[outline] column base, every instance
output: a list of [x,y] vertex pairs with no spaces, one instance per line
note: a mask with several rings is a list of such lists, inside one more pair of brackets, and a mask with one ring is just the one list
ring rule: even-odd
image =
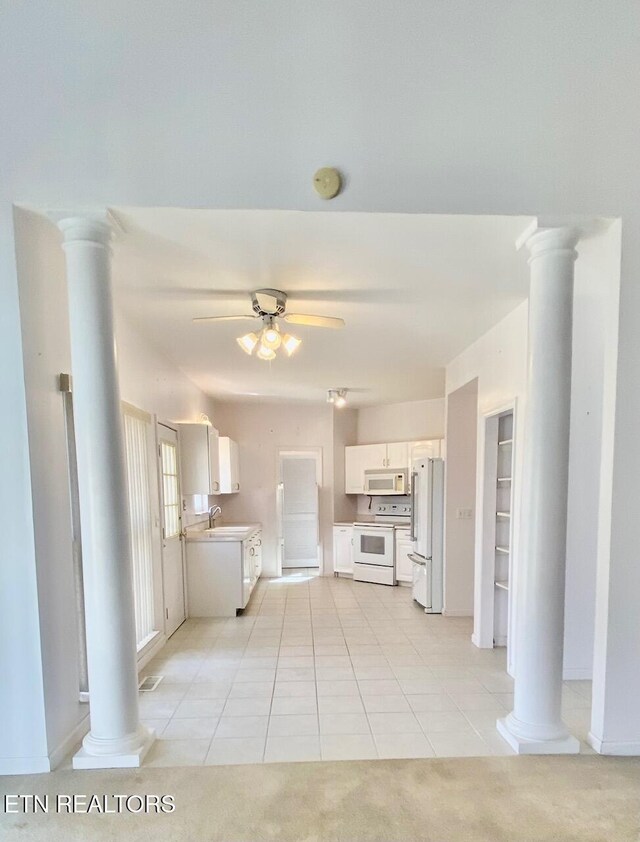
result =
[[72,759],[72,769],[95,769],[140,767],[144,759],[155,739],[155,730],[147,728],[142,728],[141,740],[133,747],[126,747],[122,751],[105,754],[93,754],[84,744]]
[[507,718],[497,720],[497,730],[502,737],[517,754],[524,755],[576,754],[580,752],[580,742],[571,735],[557,739],[541,740],[535,740],[523,738],[512,733],[509,728]]

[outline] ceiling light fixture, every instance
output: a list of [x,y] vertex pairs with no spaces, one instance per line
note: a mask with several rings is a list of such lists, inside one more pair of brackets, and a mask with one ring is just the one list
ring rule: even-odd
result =
[[285,334],[282,338],[282,345],[289,357],[294,353],[301,344],[301,340],[294,336],[289,334]]
[[272,315],[266,315],[264,319],[264,326],[259,334],[252,332],[237,338],[237,342],[244,352],[251,356],[256,349],[256,355],[259,359],[267,361],[273,360],[276,356],[276,351],[281,347],[289,357],[296,351],[301,344],[301,340],[290,334],[282,334]]
[[251,356],[254,349],[258,342],[258,336],[252,332],[236,339],[237,342],[244,352]]
[[276,351],[283,341],[279,330],[272,320],[264,328],[261,335],[261,340],[262,346]]
[[256,354],[259,359],[267,361],[273,360],[276,356],[275,351],[262,343],[261,343]]
[[329,389],[327,395],[327,402],[334,404],[335,407],[339,408],[343,408],[347,402],[346,397],[348,389]]

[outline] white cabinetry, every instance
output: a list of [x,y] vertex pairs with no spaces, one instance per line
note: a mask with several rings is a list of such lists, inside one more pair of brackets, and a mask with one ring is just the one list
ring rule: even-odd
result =
[[361,448],[355,446],[345,448],[345,493],[350,494],[364,494],[364,470],[362,460]]
[[353,528],[349,525],[334,525],[333,534],[333,556],[334,574],[342,574],[353,575]]
[[364,494],[364,476],[366,470],[378,469],[386,467],[387,457],[387,444],[378,444],[374,445],[362,445],[345,447],[345,493],[352,494]]
[[386,446],[386,467],[393,469],[402,469],[407,467],[409,463],[409,443],[405,442],[398,442],[394,443],[388,443]]
[[248,539],[225,541],[187,541],[187,572],[189,617],[235,617],[237,613],[245,608],[261,572],[261,531],[257,530]]
[[216,494],[220,493],[220,476],[218,438],[218,431],[210,425],[194,423],[179,424],[180,456],[182,488],[183,496]]
[[428,458],[444,458],[444,450],[443,441],[438,439],[432,440],[425,440],[410,442],[409,445],[409,462],[411,462],[413,455],[417,449],[427,453]]
[[429,440],[427,441],[401,442],[384,443],[380,444],[347,446],[345,450],[345,494],[364,494],[364,480],[365,472],[369,470],[386,469],[405,469],[410,472],[413,453],[418,447],[427,449],[429,458],[440,458],[442,454],[441,440]]
[[238,444],[229,437],[219,437],[220,484],[220,493],[225,494],[240,492],[239,457]]
[[396,582],[413,583],[413,564],[409,557],[413,550],[413,543],[410,538],[410,529],[401,528],[395,530],[395,550]]

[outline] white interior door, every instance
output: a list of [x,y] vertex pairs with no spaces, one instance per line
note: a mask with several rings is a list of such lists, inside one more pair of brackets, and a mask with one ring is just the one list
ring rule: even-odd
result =
[[177,432],[159,423],[158,428],[160,494],[162,525],[162,549],[165,622],[165,633],[169,637],[186,619],[185,602],[181,497],[180,490],[178,438]]
[[282,568],[319,567],[319,491],[318,458],[315,454],[292,454],[280,454],[280,527]]

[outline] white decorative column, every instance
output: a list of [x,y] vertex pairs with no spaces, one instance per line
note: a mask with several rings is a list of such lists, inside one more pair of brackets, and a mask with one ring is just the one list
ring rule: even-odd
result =
[[139,723],[133,586],[123,440],[112,305],[110,227],[104,217],[70,217],[58,222],[64,237],[63,247],[66,254],[74,394],[74,406],[82,540],[91,729],[73,760],[73,768],[98,768],[139,766],[153,739],[153,733]]
[[519,754],[577,753],[580,744],[568,731],[561,718],[569,445],[571,380],[573,285],[578,231],[568,228],[538,228],[526,241],[530,254],[531,277],[529,298],[528,385],[525,426],[523,482],[523,505],[521,517],[521,554],[516,580],[516,663],[514,709],[505,719],[497,720],[498,731]]

